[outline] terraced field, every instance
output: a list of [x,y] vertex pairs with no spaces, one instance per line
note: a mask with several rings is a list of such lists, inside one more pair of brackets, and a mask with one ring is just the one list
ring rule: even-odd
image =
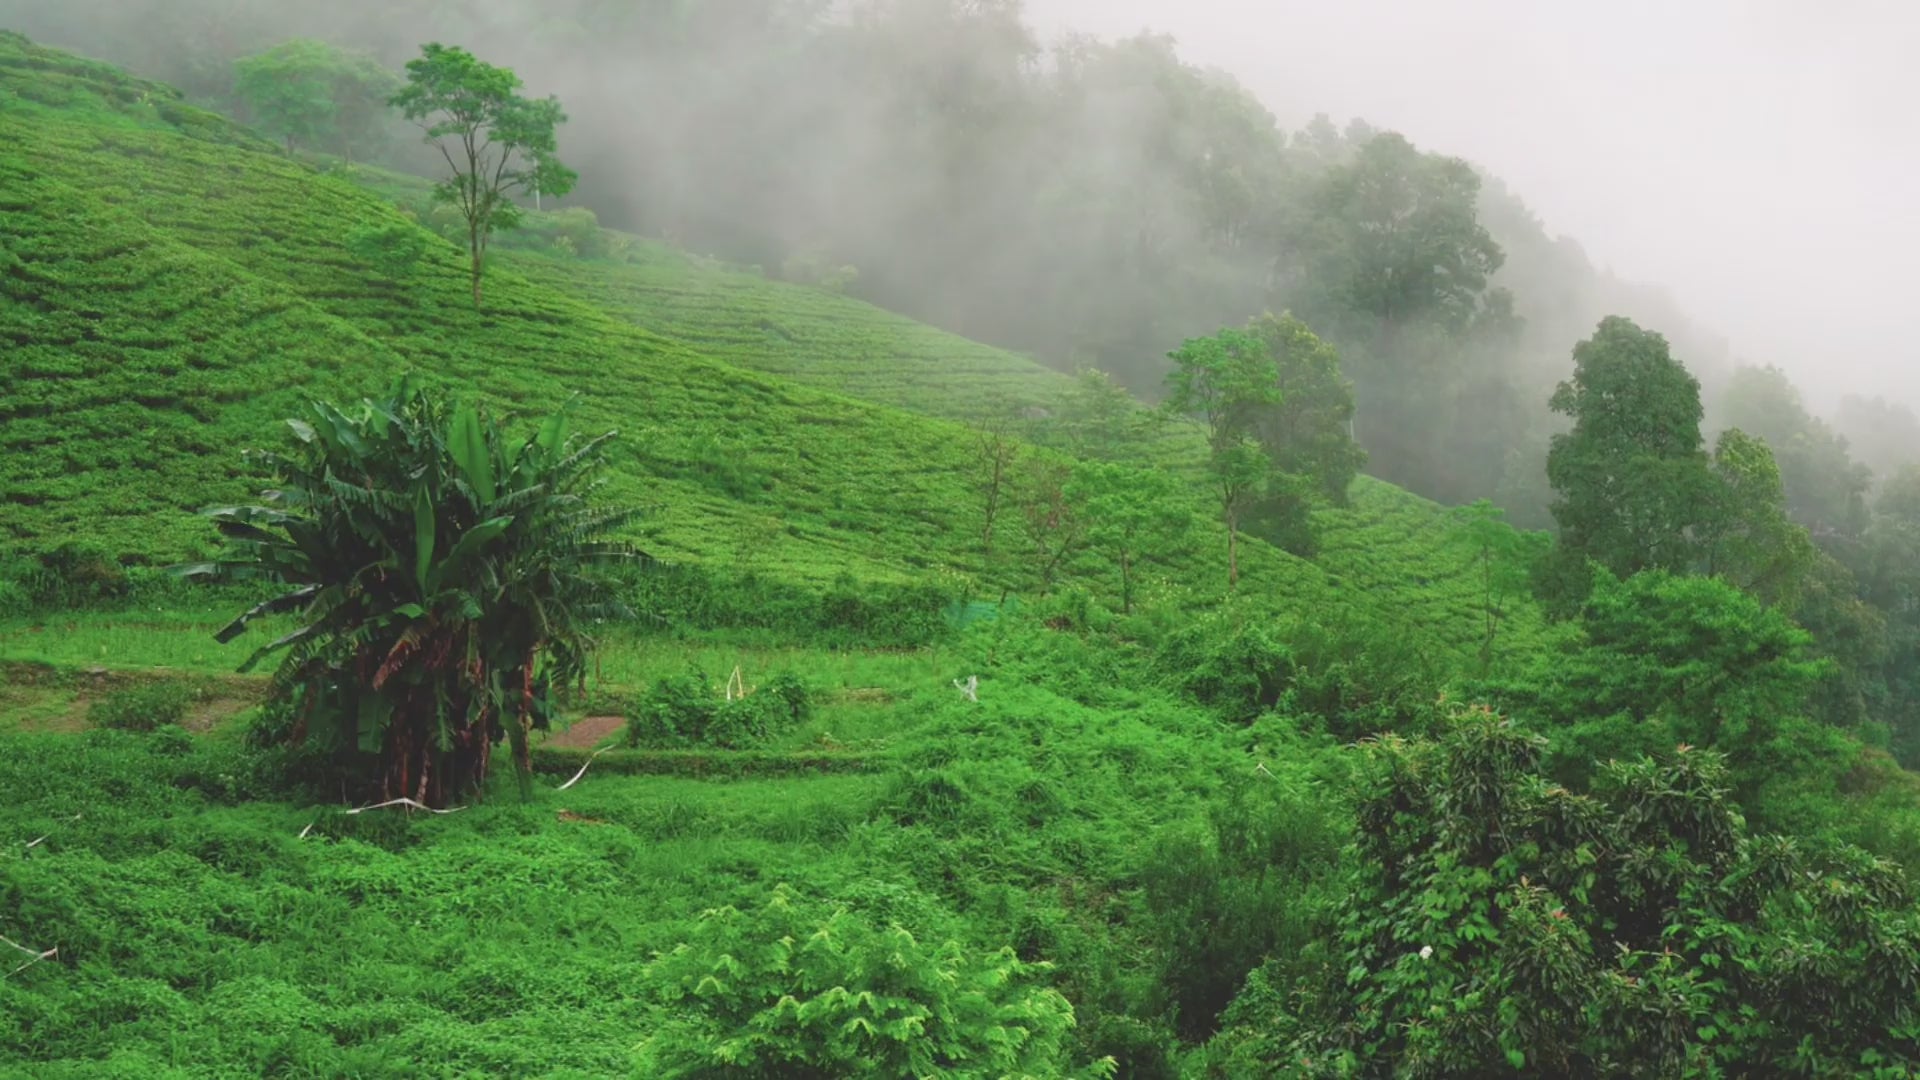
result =
[[274,437],[275,422],[312,394],[360,395],[410,366],[479,394],[505,410],[547,411],[578,392],[582,426],[622,429],[626,468],[616,494],[656,507],[648,542],[666,557],[745,563],[760,560],[792,578],[895,580],[968,564],[967,460],[959,430],[723,365],[500,270],[493,276],[484,313],[466,302],[458,253],[442,244],[407,282],[385,282],[347,254],[343,236],[357,225],[402,220],[388,204],[243,139],[208,141],[197,134],[215,121],[182,108],[159,114],[96,69],[80,65],[60,109],[20,98],[60,56],[0,38],[0,141],[10,148],[0,156],[0,339],[8,342],[9,385],[0,402],[5,437],[0,536],[31,543],[70,533],[77,522],[116,549],[160,560],[182,555],[205,530],[188,515],[205,504],[246,495],[236,450]]
[[[957,591],[998,585],[979,553],[978,459],[963,421],[997,410],[1057,402],[1066,379],[1024,358],[954,337],[823,290],[781,283],[626,238],[626,260],[569,260],[518,252],[496,260],[482,312],[468,300],[462,253],[440,241],[404,280],[390,280],[349,252],[345,239],[359,226],[405,224],[391,198],[283,155],[218,118],[181,105],[170,91],[11,37],[0,37],[0,323],[8,376],[0,403],[0,540],[35,548],[81,533],[130,558],[169,562],[204,546],[209,534],[195,510],[252,493],[238,450],[277,438],[278,423],[311,396],[359,397],[412,367],[515,413],[544,413],[577,393],[581,427],[622,431],[614,495],[652,507],[643,541],[659,556],[798,582],[942,580]],[[1417,614],[1413,629],[1457,650],[1472,638],[1452,625],[1461,610],[1403,605],[1402,590],[1464,572],[1465,555],[1433,545],[1437,508],[1363,480],[1355,509],[1322,515],[1329,542],[1318,566],[1254,542],[1243,551],[1244,588],[1321,619],[1355,607]],[[1156,569],[1173,597],[1210,604],[1224,582],[1224,534],[1207,526],[1177,562]],[[1183,468],[1198,447],[1192,430],[1172,427],[1158,457]],[[1376,545],[1404,533],[1402,555],[1381,559]]]

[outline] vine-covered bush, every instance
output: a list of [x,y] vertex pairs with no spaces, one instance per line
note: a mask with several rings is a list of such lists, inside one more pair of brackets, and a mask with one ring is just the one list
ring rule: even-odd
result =
[[1603,767],[1592,794],[1577,794],[1543,777],[1545,741],[1488,712],[1476,710],[1436,741],[1383,740],[1370,746],[1352,874],[1340,908],[1340,931],[1318,971],[1284,996],[1271,977],[1250,980],[1248,994],[1233,1009],[1215,1061],[1223,1077],[1255,1074],[1453,1076],[1911,1076],[1920,1065],[1920,933],[1911,885],[1896,866],[1855,849],[1750,833],[1728,794],[1725,761],[1715,752],[1689,749]]
[[811,694],[804,682],[791,673],[779,673],[762,685],[731,694],[714,688],[714,684],[700,671],[658,679],[635,710],[626,730],[629,745],[658,747],[692,745],[737,749],[751,747],[811,717]]
[[1072,1006],[1056,991],[1039,984],[1050,965],[1020,961],[1009,948],[984,954],[951,941],[932,947],[898,925],[881,927],[847,909],[810,901],[779,885],[763,906],[749,912],[726,906],[703,914],[688,940],[656,958],[645,971],[645,990],[653,1006],[651,1030],[636,1052],[636,1074],[663,1080],[778,1077],[787,1080],[881,1080],[937,1076],[958,1080],[1112,1076],[1111,1062],[1072,1068],[1067,1045],[1075,1021]]

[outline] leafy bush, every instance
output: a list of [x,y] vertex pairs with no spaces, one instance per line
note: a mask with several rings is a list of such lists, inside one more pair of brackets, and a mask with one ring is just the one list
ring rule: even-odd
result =
[[364,786],[386,798],[403,795],[437,805],[484,783],[493,744],[508,741],[524,786],[530,774],[529,735],[551,717],[550,688],[579,679],[595,640],[586,629],[593,620],[624,614],[597,568],[638,554],[608,535],[637,516],[637,511],[595,507],[590,500],[611,434],[589,439],[566,435],[564,410],[517,444],[494,419],[431,391],[407,374],[379,404],[368,400],[349,412],[316,401],[307,420],[290,423],[298,443],[291,452],[256,455],[281,485],[262,494],[263,505],[228,507],[210,513],[234,549],[220,561],[186,568],[188,576],[275,582],[289,589],[243,613],[215,636],[224,644],[265,614],[299,613],[302,628],[257,650],[242,669],[284,649],[272,686],[276,699],[299,695],[302,716],[365,755]]
[[1247,974],[1269,956],[1291,961],[1324,934],[1338,854],[1347,834],[1336,803],[1305,784],[1283,786],[1270,777],[1235,783],[1223,798],[1212,803],[1204,820],[1172,826],[1155,837],[1139,877],[1151,917],[1161,993],[1182,1038],[1198,1042],[1213,1034],[1218,1018],[1238,993]]
[[796,675],[781,672],[764,685],[733,696],[715,688],[704,674],[693,671],[657,680],[628,722],[627,738],[630,745],[651,746],[701,745],[730,749],[748,748],[810,718],[811,697],[807,687]]
[[1267,1067],[1313,1062],[1308,1074],[1349,1074],[1361,1068],[1402,1075],[1910,1075],[1920,1064],[1920,917],[1911,885],[1895,866],[1851,848],[1804,845],[1777,836],[1749,835],[1728,791],[1721,755],[1689,750],[1604,767],[1593,795],[1577,795],[1541,776],[1546,742],[1485,711],[1473,711],[1438,741],[1371,743],[1358,814],[1360,836],[1339,913],[1340,933],[1332,954],[1288,1002],[1257,986],[1266,1004],[1230,1042],[1267,1049]]
[[803,899],[780,885],[762,907],[746,912],[728,906],[705,912],[685,943],[655,958],[643,976],[655,1026],[636,1052],[636,1073],[662,1079],[780,1076],[792,1080],[879,1080],[935,1075],[959,1080],[1112,1076],[1110,1061],[1074,1069],[1067,1056],[1074,1009],[1057,991],[1037,985],[1050,965],[1022,962],[1008,948],[984,955],[952,941],[930,948],[899,925],[879,927],[852,911]]
[[178,725],[183,721],[194,696],[189,688],[178,683],[161,681],[140,684],[112,690],[90,704],[87,714],[88,722],[96,727],[145,732],[150,732],[164,725]]
[[947,613],[953,602],[952,593],[933,583],[859,583],[849,577],[839,579],[824,588],[811,588],[750,573],[732,574],[698,566],[657,564],[627,580],[622,594],[631,609],[651,613],[667,625],[720,629],[770,630],[801,637],[824,647],[910,648],[928,645],[948,637],[952,626]]
[[85,608],[125,601],[132,589],[127,568],[97,545],[86,541],[66,541],[45,550],[14,553],[0,561],[0,580],[11,581],[12,604],[24,611]]
[[429,234],[412,224],[398,222],[382,225],[360,227],[348,235],[347,250],[389,281],[403,280],[411,274],[427,252]]

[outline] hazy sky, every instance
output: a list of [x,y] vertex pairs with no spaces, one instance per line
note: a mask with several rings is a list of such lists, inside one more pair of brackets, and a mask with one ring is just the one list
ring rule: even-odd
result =
[[1920,351],[1913,324],[1920,307],[1920,4],[1909,0],[1695,0],[1584,2],[1544,0],[1027,0],[1031,18],[1047,32],[1070,27],[1109,36],[1149,28],[1174,34],[1189,60],[1234,72],[1291,128],[1320,111],[1402,131],[1424,147],[1472,158],[1506,180],[1555,232],[1575,237],[1596,261],[1630,278],[1662,283],[1698,318],[1728,336],[1737,355],[1786,366],[1821,407],[1843,390],[1886,391],[1920,406]]

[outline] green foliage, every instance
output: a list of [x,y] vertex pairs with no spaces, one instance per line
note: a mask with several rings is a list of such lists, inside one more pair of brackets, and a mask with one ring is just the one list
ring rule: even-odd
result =
[[754,747],[807,721],[812,716],[812,693],[804,682],[791,672],[776,673],[762,686],[735,685],[731,676],[727,685],[718,688],[698,670],[659,679],[639,703],[625,730],[628,745],[653,747],[702,746],[741,750]]
[[1329,732],[1345,739],[1424,726],[1446,676],[1415,644],[1373,624],[1333,624],[1278,617],[1245,607],[1225,607],[1209,615],[1188,620],[1158,644],[1157,667],[1170,685],[1232,723],[1251,724],[1270,712],[1286,716],[1305,730]]
[[1801,768],[1821,773],[1836,767],[1802,718],[1828,666],[1810,655],[1810,637],[1778,611],[1718,580],[1653,571],[1621,581],[1603,573],[1596,576],[1580,625],[1582,632],[1496,701],[1521,716],[1541,721],[1556,737],[1550,757],[1556,776],[1573,783],[1601,762],[1663,752],[1678,744],[1710,747],[1728,755],[1744,800],[1768,783],[1792,780]]
[[1503,251],[1479,221],[1475,206],[1481,182],[1469,163],[1458,159],[1422,155],[1407,139],[1393,132],[1365,138],[1349,161],[1329,171],[1318,193],[1316,246],[1307,272],[1318,288],[1329,290],[1348,308],[1379,321],[1384,326],[1431,317],[1444,322],[1463,323],[1472,317],[1489,277],[1503,264]]
[[370,267],[380,276],[392,282],[404,281],[411,276],[429,248],[428,235],[419,228],[401,223],[390,222],[385,224],[364,226],[354,230],[347,236],[346,250]]
[[15,556],[0,563],[0,579],[16,585],[19,613],[55,609],[76,609],[124,601],[131,595],[133,586],[128,570],[95,543],[69,539],[36,554]]
[[1352,439],[1350,425],[1354,415],[1353,387],[1342,375],[1337,351],[1292,314],[1266,315],[1250,323],[1249,331],[1262,340],[1274,361],[1279,397],[1255,422],[1254,429],[1279,472],[1299,478],[1334,505],[1345,505],[1352,482],[1366,461],[1366,453]]
[[1838,541],[1858,539],[1868,521],[1867,493],[1872,483],[1868,468],[1852,459],[1847,439],[1807,411],[1799,391],[1777,367],[1737,367],[1721,392],[1720,413],[1728,428],[1737,428],[1764,441],[1777,460],[1786,509],[1793,519],[1821,536],[1830,549]]
[[1193,516],[1184,504],[1176,481],[1165,472],[1140,470],[1098,461],[1079,466],[1066,486],[1067,497],[1080,505],[1087,520],[1087,544],[1108,559],[1118,572],[1121,609],[1124,614],[1133,612],[1137,576],[1143,561],[1170,561],[1177,557]]
[[407,63],[407,84],[392,96],[391,104],[424,129],[426,141],[438,147],[452,175],[437,184],[435,198],[458,208],[466,224],[474,307],[480,307],[483,265],[488,241],[495,232],[517,227],[522,215],[512,196],[530,191],[558,198],[571,190],[578,176],[558,160],[556,129],[567,120],[556,98],[528,99],[519,94],[522,83],[512,71],[482,62],[464,49],[432,43],[423,46],[421,56]]
[[1336,352],[1293,315],[1255,319],[1245,330],[1228,329],[1208,338],[1190,340],[1172,355],[1176,367],[1168,378],[1167,411],[1200,419],[1208,433],[1208,475],[1219,495],[1222,517],[1229,529],[1229,582],[1237,579],[1236,540],[1242,526],[1302,557],[1312,552],[1309,510],[1316,495],[1341,504],[1365,456],[1347,430],[1353,414],[1351,389],[1340,375]]
[[1610,317],[1574,350],[1575,372],[1553,395],[1551,408],[1572,418],[1572,431],[1554,437],[1548,459],[1548,475],[1558,497],[1552,512],[1561,529],[1555,558],[1564,565],[1579,565],[1590,558],[1621,577],[1652,568],[1683,572],[1692,568],[1699,552],[1690,530],[1705,519],[1714,498],[1714,480],[1701,447],[1699,383],[1669,355],[1666,340],[1619,317]]
[[719,908],[703,914],[690,939],[658,957],[647,967],[644,987],[655,1003],[651,1032],[636,1051],[635,1068],[643,1075],[667,1078],[827,1077],[870,1078],[937,1075],[968,1078],[1112,1076],[1111,1062],[1073,1069],[1068,1054],[1074,1009],[1057,992],[1034,984],[1048,968],[1020,961],[1009,948],[983,955],[954,942],[927,947],[902,926],[877,926],[847,908],[822,905],[779,885],[758,909]]
[[308,420],[288,421],[298,443],[292,452],[256,455],[280,486],[263,494],[263,505],[222,508],[208,512],[235,550],[217,562],[188,567],[186,574],[230,580],[264,579],[291,588],[247,611],[216,636],[224,643],[261,616],[296,612],[302,625],[254,653],[242,670],[284,649],[273,683],[275,697],[297,702],[307,722],[379,763],[369,785],[387,799],[399,794],[438,806],[484,784],[492,744],[509,739],[525,783],[529,734],[549,720],[551,692],[584,676],[592,622],[620,611],[595,566],[636,554],[605,536],[636,515],[588,503],[608,435],[586,441],[566,434],[564,413],[548,418],[537,434],[515,447],[497,424],[467,404],[457,407],[403,376],[386,399],[346,412],[326,403],[314,403]]
[[256,55],[234,61],[234,91],[250,118],[265,133],[283,140],[290,152],[299,144],[339,149],[351,161],[357,147],[364,151],[372,147],[382,135],[387,112],[387,99],[399,89],[400,79],[366,55],[348,51],[324,42],[303,39],[284,42]]
[[164,680],[135,684],[110,691],[90,704],[87,713],[87,723],[97,727],[142,732],[150,732],[167,725],[180,725],[195,697],[189,687],[177,682]]
[[1164,415],[1144,409],[1110,373],[1091,367],[1081,369],[1061,398],[1055,415],[1034,430],[1036,441],[1060,446],[1078,456],[1106,461],[1139,460],[1158,434],[1154,429]]
[[1708,511],[1701,538],[1708,573],[1720,576],[1769,603],[1792,609],[1812,569],[1815,551],[1806,531],[1787,517],[1780,472],[1767,444],[1735,428],[1721,432],[1714,449],[1713,470],[1718,481],[1718,504]]
[[1726,793],[1724,768],[1711,752],[1688,751],[1606,767],[1595,795],[1576,795],[1539,777],[1544,741],[1488,714],[1472,714],[1435,742],[1371,744],[1351,881],[1340,902],[1340,935],[1319,973],[1301,982],[1297,1007],[1267,992],[1236,1020],[1277,1025],[1281,1038],[1242,1033],[1238,1050],[1266,1051],[1265,1067],[1304,1075],[1399,1074],[1444,1076],[1749,1074],[1800,1071],[1893,1076],[1920,1065],[1913,981],[1920,976],[1920,924],[1911,887],[1896,868],[1852,850],[1802,847],[1785,838],[1750,835]]
[[1479,652],[1481,671],[1489,671],[1494,664],[1496,638],[1517,597],[1525,595],[1536,567],[1551,548],[1551,539],[1544,533],[1515,530],[1503,521],[1503,511],[1486,500],[1453,510],[1457,543],[1470,553],[1476,567],[1484,629]]
[[1332,872],[1348,827],[1319,784],[1284,786],[1269,773],[1233,784],[1223,797],[1209,804],[1205,818],[1169,828],[1154,838],[1140,872],[1140,883],[1158,938],[1159,990],[1183,1040],[1202,1043],[1215,1032],[1220,1015],[1241,991],[1246,976],[1271,956],[1286,971],[1324,935],[1337,881]]

